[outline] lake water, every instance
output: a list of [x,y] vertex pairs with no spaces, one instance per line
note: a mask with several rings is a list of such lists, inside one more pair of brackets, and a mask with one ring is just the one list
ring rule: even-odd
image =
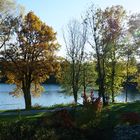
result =
[[[72,103],[74,101],[73,96],[66,95],[66,94],[62,92],[62,88],[58,85],[46,85],[44,84],[43,86],[45,90],[40,96],[41,97],[32,97],[32,105],[38,104],[42,106],[51,106],[56,104],[67,103]],[[14,97],[11,95],[9,95],[9,92],[13,91],[13,90],[15,87],[15,85],[4,84],[0,84],[0,110],[11,109],[21,109],[25,108],[24,100],[23,96],[18,97]],[[130,92],[129,90],[128,96],[128,100],[129,102],[132,101],[140,100],[140,93],[136,92]],[[118,102],[124,102],[125,100],[125,95],[122,91],[122,93],[114,99]],[[82,99],[80,95],[79,94],[78,102],[81,103],[82,103]],[[95,93],[95,96],[97,96],[97,92],[93,92]]]

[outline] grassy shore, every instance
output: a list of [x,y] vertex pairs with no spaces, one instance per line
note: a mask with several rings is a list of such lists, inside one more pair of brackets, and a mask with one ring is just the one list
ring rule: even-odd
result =
[[[39,110],[44,109],[44,110],[68,107],[72,107],[74,109],[67,111],[68,110],[63,111],[45,112],[39,112],[35,114],[31,115],[26,114],[22,115],[20,113],[21,112],[25,110],[16,110],[12,111],[12,112],[8,110],[7,112],[10,113],[18,111],[19,113],[19,114],[15,115],[5,116],[0,116],[0,134],[1,132],[0,138],[8,134],[11,138],[14,133],[18,140],[19,139],[27,139],[30,135],[34,138],[36,134],[37,138],[43,135],[44,135],[44,138],[49,139],[60,140],[64,138],[67,139],[79,139],[84,140],[89,139],[100,139],[104,138],[109,140],[112,139],[113,134],[113,130],[116,126],[121,125],[128,125],[139,124],[140,122],[140,116],[139,118],[140,110],[140,102],[135,102],[133,103],[117,103],[111,104],[103,108],[101,112],[95,112],[93,108],[90,106],[89,108],[85,107],[69,105],[57,105],[53,107],[47,108],[39,108]],[[127,119],[129,120],[123,120],[122,116],[125,115],[131,116]],[[9,129],[13,126],[13,131]],[[20,135],[22,133],[24,133],[27,135]],[[20,130],[20,134],[16,133],[19,133]],[[130,117],[133,116],[133,118]]]

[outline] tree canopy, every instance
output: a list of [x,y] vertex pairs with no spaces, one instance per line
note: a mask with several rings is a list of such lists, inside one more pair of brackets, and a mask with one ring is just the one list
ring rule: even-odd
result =
[[32,86],[32,93],[39,93],[40,89],[39,87],[40,83],[44,81],[48,78],[50,74],[54,73],[57,69],[57,63],[55,53],[59,46],[56,40],[56,34],[52,28],[41,21],[33,12],[29,12],[24,18],[24,19],[21,18],[17,20],[17,25],[15,29],[14,30],[15,37],[14,41],[10,42],[7,48],[3,51],[1,51],[2,59],[1,57],[3,69],[6,74],[8,78],[8,83],[12,83],[17,85],[17,90],[15,91],[21,91],[24,93],[25,101],[26,108],[31,108],[31,96],[30,92]]

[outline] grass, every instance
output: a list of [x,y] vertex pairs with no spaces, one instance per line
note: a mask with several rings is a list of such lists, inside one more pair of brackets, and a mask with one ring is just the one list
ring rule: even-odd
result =
[[135,112],[140,113],[140,102],[135,102],[131,103],[115,103],[108,106],[104,108],[102,113],[107,114],[105,113],[109,114],[108,113],[113,116],[118,116],[123,113],[128,112]]
[[[11,113],[9,112],[13,113],[13,112],[18,114],[16,115],[0,115],[0,122],[5,121],[15,121],[20,119],[21,120],[28,119],[32,119],[34,120],[39,118],[40,117],[52,114],[51,112],[46,112],[48,113],[44,112],[41,112],[29,115],[20,115],[21,112],[26,111],[25,109],[16,109],[12,110],[0,110],[0,113]],[[30,110],[51,110],[59,108],[69,107],[73,107],[76,105],[72,104],[55,104],[55,105],[47,107],[39,107],[41,106],[37,107],[34,107]]]
[[[52,110],[58,108],[68,107],[72,107],[76,105],[72,103],[67,103],[69,104],[56,104],[51,106],[45,107],[43,107],[39,105],[33,106],[31,110]],[[7,112],[15,112],[22,111],[26,111],[26,109],[13,109],[9,110],[0,110],[0,113]]]
[[33,119],[34,120],[44,115],[44,114],[47,115],[44,113],[37,113],[39,114],[31,115],[21,115],[23,116],[16,115],[12,115],[8,116],[10,115],[6,116],[0,116],[0,122],[6,121],[10,122],[11,120],[11,122],[19,120],[29,119]]
[[[103,107],[102,115],[103,113],[106,117],[107,114],[111,116],[118,116],[123,113],[126,112],[135,112],[140,113],[140,102],[135,102],[133,103],[117,103],[111,104],[108,106],[104,108]],[[1,119],[5,120],[3,119],[8,120],[12,120],[19,117],[20,113],[21,112],[23,111],[27,111],[24,109],[19,109],[21,110],[17,109],[19,110],[0,110],[1,113],[7,112],[11,113],[9,112],[17,112],[19,113],[18,115],[2,116],[1,114],[0,119],[1,121]],[[76,105],[72,104],[58,104],[48,107],[31,108],[33,109],[31,110],[52,110],[58,108],[69,107],[73,107]],[[38,117],[37,118],[42,116],[47,113],[44,113],[40,112],[42,113],[37,113],[33,115],[23,115],[20,117],[25,118],[34,118]],[[78,104],[77,106],[79,106]]]
[[140,102],[134,102],[132,103],[115,103],[108,106],[103,109],[101,114],[102,116],[101,122],[102,126],[105,126],[106,125],[110,127],[110,130],[112,126],[114,129],[114,127],[121,124],[122,122],[121,123],[121,118],[122,114],[134,112],[140,114]]
[[131,102],[127,103],[117,103],[111,104],[105,108],[104,109],[105,112],[107,108],[108,109],[113,113],[114,113],[117,112],[115,113],[129,112],[127,111],[132,112],[130,111],[135,112],[136,112],[140,113],[140,102],[136,102],[130,103]]
[[[42,109],[48,110],[52,110],[58,108],[71,107],[77,106],[76,105],[72,103],[67,103],[69,104],[57,104],[47,107],[40,107],[39,110],[44,110]],[[34,108],[32,109],[37,109],[35,108]]]
[[[73,137],[76,138],[76,136],[86,137],[86,139],[93,139],[93,136],[103,139],[102,138],[110,140],[111,139],[113,134],[113,130],[116,125],[120,124],[120,117],[122,113],[129,112],[135,112],[140,114],[140,102],[136,102],[132,103],[117,103],[111,104],[103,108],[102,112],[97,114],[96,115],[93,109],[94,108],[84,108],[84,107],[77,110],[74,109],[65,114],[60,114],[56,112],[52,112],[42,113],[42,112],[31,115],[20,115],[21,110],[15,110],[13,111],[18,111],[19,113],[18,115],[2,116],[1,114],[0,119],[0,123],[4,122],[9,122],[9,123],[13,122],[13,124],[16,124],[15,131],[16,134],[18,123],[15,122],[21,122],[19,123],[25,127],[25,128],[31,124],[32,126],[29,131],[32,131],[32,127],[37,127],[37,130],[33,130],[36,132],[34,133],[39,133],[36,131],[44,130],[40,133],[45,133],[46,129],[47,126],[49,133],[51,132],[53,136],[57,136],[59,137],[64,136],[65,138],[68,134],[69,139],[73,139]],[[76,128],[70,129],[61,127],[61,125],[63,126],[64,125],[65,126],[67,120],[69,121],[69,120],[73,119],[75,126],[76,124]],[[48,108],[38,108],[41,109],[52,109],[66,107],[73,107],[73,105],[71,104],[63,105],[65,104],[61,104],[59,105],[55,105]],[[10,110],[6,111],[4,112],[10,112]],[[25,121],[27,123],[24,125]],[[66,117],[68,119],[66,120],[65,119]],[[27,129],[27,133],[28,135],[28,131]],[[9,130],[8,128],[7,131]]]

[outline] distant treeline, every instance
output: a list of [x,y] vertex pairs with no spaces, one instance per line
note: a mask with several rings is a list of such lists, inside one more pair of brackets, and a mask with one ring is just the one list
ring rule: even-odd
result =
[[[59,84],[54,75],[52,75],[48,78],[50,79],[48,79],[44,82],[42,83],[47,84]],[[7,79],[7,77],[5,76],[0,79],[0,83],[6,83]]]

